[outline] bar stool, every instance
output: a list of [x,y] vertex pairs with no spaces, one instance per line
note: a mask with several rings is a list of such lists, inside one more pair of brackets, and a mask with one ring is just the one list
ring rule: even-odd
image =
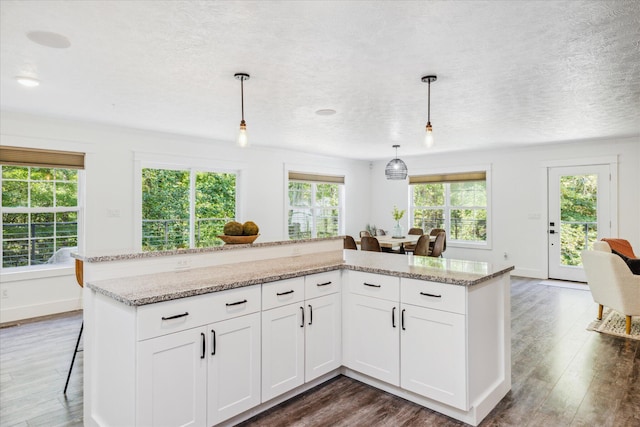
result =
[[[73,368],[77,353],[83,350],[78,350],[79,345],[82,335],[84,322],[82,322],[81,326],[76,343],[71,363],[69,368],[67,377],[63,393],[66,395],[71,373]],[[77,282],[82,289],[83,285],[83,261],[76,259],[75,262],[75,273]]]

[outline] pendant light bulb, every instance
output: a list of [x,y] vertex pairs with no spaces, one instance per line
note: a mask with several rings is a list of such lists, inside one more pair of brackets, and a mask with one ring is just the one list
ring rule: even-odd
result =
[[429,148],[431,148],[434,144],[434,140],[432,127],[430,122],[428,122],[426,126],[425,141],[425,145]]
[[248,145],[248,141],[246,129],[246,123],[244,119],[244,97],[243,82],[249,79],[251,75],[244,73],[237,73],[233,76],[237,79],[241,81],[241,104],[242,118],[240,123],[240,127],[238,136],[237,141],[238,146],[243,148]]
[[245,148],[248,144],[248,141],[246,129],[246,124],[244,120],[242,120],[240,124],[240,127],[237,142],[238,146]]

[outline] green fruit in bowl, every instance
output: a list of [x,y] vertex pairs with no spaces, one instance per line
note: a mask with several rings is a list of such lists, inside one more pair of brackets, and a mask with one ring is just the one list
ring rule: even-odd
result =
[[238,236],[243,234],[243,224],[240,223],[235,221],[231,221],[224,225],[224,229],[223,230],[225,235],[234,236]]
[[248,221],[243,224],[243,230],[242,234],[245,235],[257,235],[259,231],[259,227],[253,222],[252,221]]

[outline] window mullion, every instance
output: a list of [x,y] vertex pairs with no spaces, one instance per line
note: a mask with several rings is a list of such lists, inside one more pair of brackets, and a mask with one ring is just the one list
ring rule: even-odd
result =
[[316,239],[317,235],[317,215],[316,194],[317,184],[312,182],[311,187],[312,192],[311,196],[312,226],[312,232],[311,237]]
[[190,193],[189,206],[190,210],[189,215],[189,247],[194,248],[196,244],[195,238],[196,220],[196,181],[196,172],[192,169],[190,169]]

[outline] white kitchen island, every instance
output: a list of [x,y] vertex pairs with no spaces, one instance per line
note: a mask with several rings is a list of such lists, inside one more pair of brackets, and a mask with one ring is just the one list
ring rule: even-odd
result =
[[85,378],[84,423],[90,426],[200,425],[233,425],[342,373],[467,423],[477,425],[511,388],[509,271],[514,267],[459,260],[343,250],[341,238],[290,242],[277,242],[202,250],[97,257],[77,256],[84,264]]

